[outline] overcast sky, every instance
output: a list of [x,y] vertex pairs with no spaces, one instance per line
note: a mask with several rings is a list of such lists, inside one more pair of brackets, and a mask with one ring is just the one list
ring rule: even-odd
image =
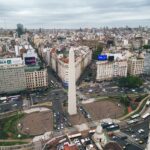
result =
[[73,28],[96,27],[111,26],[115,27],[122,26],[126,26],[126,25],[134,27],[139,25],[146,26],[150,25],[150,0],[0,0],[0,27],[11,28],[16,28],[16,23],[22,23],[25,27],[30,28]]

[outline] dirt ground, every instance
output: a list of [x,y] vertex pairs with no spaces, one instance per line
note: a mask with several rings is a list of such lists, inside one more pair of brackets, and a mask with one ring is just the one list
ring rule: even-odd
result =
[[105,101],[99,101],[87,104],[84,104],[83,106],[91,115],[93,120],[98,120],[106,118],[110,118],[115,119],[123,115],[124,111],[124,107],[122,106],[119,107],[117,103],[111,101],[107,101],[107,100]]
[[69,117],[70,121],[73,125],[77,125],[87,122],[83,115],[82,115],[79,111],[77,115],[73,115]]
[[48,131],[51,131],[53,129],[53,125],[52,112],[47,111],[45,112],[37,112],[29,114],[26,114],[24,118],[21,119],[20,124],[21,122],[20,132],[24,134],[35,135],[39,135],[44,133]]

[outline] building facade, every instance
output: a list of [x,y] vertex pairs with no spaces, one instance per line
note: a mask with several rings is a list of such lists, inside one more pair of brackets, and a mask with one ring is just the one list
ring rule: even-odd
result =
[[122,60],[118,61],[112,61],[114,62],[108,61],[97,61],[96,66],[97,64],[97,72],[96,79],[97,81],[110,80],[115,77],[126,77],[127,75],[127,61],[125,60]]
[[144,61],[144,74],[149,75],[150,75],[150,53],[146,53],[146,55]]
[[144,70],[144,59],[132,58],[131,57],[128,61],[128,73],[131,75],[138,75],[143,74]]
[[[58,56],[55,51],[51,51],[50,58],[49,62],[50,62],[49,64],[54,71],[55,71],[62,81],[65,86],[68,86],[68,65],[69,59],[67,58],[62,57],[58,57]],[[75,48],[75,75],[76,81],[77,81],[83,72],[85,68],[89,65],[92,59],[92,51],[90,51],[86,46],[86,50],[83,55],[82,52],[78,49],[77,51],[82,54],[80,56],[76,56],[77,52],[76,51],[77,48]],[[84,50],[84,47],[80,48],[82,49],[83,48]]]
[[26,89],[26,80],[24,68],[24,65],[18,64],[14,64],[16,65],[6,65],[0,66],[0,93],[9,93],[13,92],[11,93],[22,91]]
[[25,72],[26,81],[27,89],[32,89],[32,90],[43,87],[47,87],[48,85],[48,76],[47,69],[42,69],[44,70],[37,70],[33,71]]

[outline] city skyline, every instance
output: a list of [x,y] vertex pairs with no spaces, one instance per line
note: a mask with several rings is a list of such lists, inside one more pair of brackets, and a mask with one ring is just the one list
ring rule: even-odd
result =
[[16,0],[8,0],[4,1],[0,0],[0,27],[7,28],[16,28],[16,23],[22,23],[27,28],[78,28],[83,27],[83,28],[87,27],[91,28],[92,27],[101,27],[105,26],[114,27],[126,26],[127,25],[132,27],[136,27],[140,25],[144,26],[148,26],[150,22],[150,2],[147,0],[128,0],[124,1],[120,0],[115,0],[111,4],[109,0],[102,1],[96,0],[95,1],[89,0],[85,0],[81,1],[77,0],[72,0],[71,2],[68,0],[57,1],[47,0],[43,1],[37,0],[31,0],[27,2]]

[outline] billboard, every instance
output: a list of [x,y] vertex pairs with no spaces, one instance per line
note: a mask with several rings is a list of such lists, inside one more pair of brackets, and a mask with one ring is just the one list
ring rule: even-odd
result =
[[25,57],[25,64],[28,65],[35,65],[36,63],[36,58],[34,57]]
[[108,56],[108,61],[114,61],[114,56]]
[[98,56],[98,60],[103,61],[107,60],[107,55],[100,55],[100,53]]
[[3,58],[5,59],[0,59],[0,65],[11,65],[18,64],[22,64],[22,59],[20,58]]

